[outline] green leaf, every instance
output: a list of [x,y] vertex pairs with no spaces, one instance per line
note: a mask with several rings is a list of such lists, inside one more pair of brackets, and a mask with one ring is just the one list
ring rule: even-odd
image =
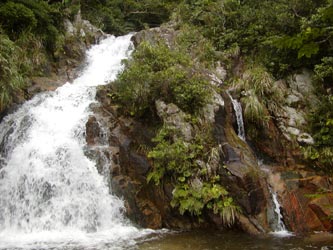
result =
[[319,50],[319,45],[317,43],[313,42],[310,43],[306,44],[305,44],[302,46],[298,52],[298,59],[299,59],[305,56],[305,57],[309,58],[313,55],[317,54]]

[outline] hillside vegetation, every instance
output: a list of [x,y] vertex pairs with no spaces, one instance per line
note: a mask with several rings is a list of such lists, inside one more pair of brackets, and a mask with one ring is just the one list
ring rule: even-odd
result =
[[41,76],[49,74],[49,65],[58,61],[60,56],[64,53],[64,46],[74,41],[66,41],[64,26],[64,19],[74,20],[75,16],[81,11],[83,18],[87,19],[106,32],[117,35],[125,34],[131,31],[138,30],[148,27],[157,26],[168,20],[172,9],[176,1],[157,1],[147,0],[138,2],[130,0],[125,1],[95,0],[91,1],[81,0],[52,0],[5,0],[0,2],[0,112],[7,108],[19,96],[24,95],[24,90],[27,84],[27,79],[33,76]]
[[[305,158],[310,161],[310,165],[330,173],[333,168],[333,118],[332,114],[333,106],[332,88],[333,82],[333,7],[332,1],[322,0],[291,1],[283,0],[252,1],[226,0],[202,0],[190,1],[184,0],[177,4],[165,5],[174,7],[170,17],[172,23],[181,33],[186,35],[182,46],[191,46],[195,44],[198,48],[196,56],[204,64],[214,65],[214,63],[221,62],[229,69],[227,83],[234,86],[239,91],[245,90],[250,95],[241,99],[245,106],[245,120],[256,130],[261,128],[283,101],[283,95],[282,90],[273,86],[274,81],[285,78],[292,73],[299,71],[305,68],[314,72],[312,80],[315,86],[315,93],[321,102],[315,105],[311,105],[311,99],[307,106],[312,108],[308,118],[308,131],[315,137],[315,145],[303,147]],[[154,102],[159,96],[147,96],[144,102],[136,102],[136,109],[145,108],[141,105]],[[199,47],[201,35],[211,47],[208,52],[204,47]],[[237,64],[244,64],[241,75],[232,70]],[[124,106],[128,107],[133,104],[127,96],[127,101],[123,100]],[[134,61],[142,61],[146,59],[135,57]],[[124,77],[128,74],[126,70],[120,78]],[[183,81],[187,81],[187,76],[183,75]],[[163,93],[158,90],[154,89],[154,93]],[[163,88],[162,84],[153,88]],[[196,53],[190,50],[186,53]],[[150,91],[146,85],[145,91]],[[264,110],[266,106],[269,113]],[[141,71],[137,71],[139,77]]]

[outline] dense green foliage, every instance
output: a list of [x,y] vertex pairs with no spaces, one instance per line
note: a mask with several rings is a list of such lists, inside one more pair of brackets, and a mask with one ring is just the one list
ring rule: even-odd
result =
[[204,76],[194,69],[195,66],[188,55],[180,50],[170,50],[166,45],[162,43],[154,45],[147,43],[142,43],[134,53],[132,58],[126,62],[126,69],[118,78],[114,84],[115,88],[114,97],[121,104],[125,112],[137,117],[154,114],[155,105],[155,101],[160,99],[168,103],[175,103],[183,110],[192,113],[196,112],[208,102],[210,94],[209,83]]
[[12,103],[16,96],[20,96],[25,85],[26,78],[30,76],[43,74],[44,66],[50,61],[56,60],[55,55],[61,50],[64,43],[63,34],[63,10],[64,6],[59,2],[51,3],[41,0],[8,0],[0,2],[0,54],[1,62],[0,69],[1,73],[0,80],[1,87],[0,92],[1,99],[0,112]]
[[17,40],[24,33],[29,32],[40,38],[49,52],[53,53],[57,49],[57,44],[56,44],[62,28],[62,15],[60,9],[61,5],[57,4],[50,5],[46,1],[38,0],[19,0],[11,1],[9,0],[0,5],[0,23],[5,32],[9,35],[12,40]]
[[308,159],[312,162],[314,167],[325,171],[333,174],[333,96],[329,95],[328,97],[324,97],[319,105],[315,111],[311,114],[310,118],[311,128],[314,134],[315,144],[311,146],[304,148],[304,152],[307,159]]
[[178,207],[181,214],[188,212],[193,215],[200,217],[205,209],[212,210],[214,214],[219,214],[221,217],[225,226],[230,226],[234,224],[237,215],[240,211],[239,207],[235,205],[233,200],[228,194],[227,190],[223,187],[219,181],[219,176],[214,174],[210,175],[206,172],[209,165],[213,159],[218,159],[218,150],[214,146],[210,131],[201,132],[196,130],[196,137],[189,142],[186,142],[179,133],[179,131],[164,126],[159,131],[153,141],[157,145],[149,151],[148,156],[153,162],[153,168],[147,178],[148,182],[153,180],[155,184],[159,184],[164,178],[168,178],[172,179],[175,186],[171,203],[171,206]]
[[[180,5],[179,12],[179,17],[184,22],[190,23],[199,27],[204,35],[212,41],[218,50],[224,51],[236,46],[240,47],[241,53],[248,56],[253,56],[264,62],[266,67],[275,75],[280,75],[285,73],[289,70],[304,66],[310,66],[317,63],[321,56],[321,52],[329,53],[332,50],[330,42],[332,21],[330,15],[332,6],[331,2],[324,0],[317,1],[309,0],[303,2],[282,0],[275,1],[271,0],[265,1],[211,0],[200,0],[196,1],[185,1]],[[314,56],[310,60],[304,59],[304,55],[306,57]]]
[[20,69],[20,65],[18,55],[20,54],[20,50],[7,36],[0,33],[0,111],[4,109],[7,105],[11,103],[12,99],[16,92],[18,92],[23,85],[23,79],[20,73],[19,74]]

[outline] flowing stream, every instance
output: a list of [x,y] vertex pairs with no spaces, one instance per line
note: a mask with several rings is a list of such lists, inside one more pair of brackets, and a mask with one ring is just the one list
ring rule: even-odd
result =
[[231,94],[227,91],[227,93],[229,97],[232,102],[233,108],[234,109],[237,123],[238,131],[238,137],[244,141],[246,141],[245,132],[244,124],[243,120],[242,109],[241,103],[238,100],[234,99],[233,98]]
[[102,244],[108,244],[108,249],[128,248],[138,238],[150,232],[146,230],[140,230],[130,225],[123,215],[123,201],[110,194],[105,178],[98,173],[94,162],[86,157],[83,149],[85,145],[85,124],[89,115],[89,105],[95,101],[96,86],[104,84],[115,79],[118,72],[122,69],[121,60],[129,56],[133,47],[130,41],[131,35],[116,38],[111,36],[88,50],[86,67],[78,78],[72,83],[67,83],[53,92],[42,93],[27,102],[14,113],[5,117],[0,126],[0,249],[21,248],[31,248],[35,249],[56,248],[62,249],[72,246],[94,246]]

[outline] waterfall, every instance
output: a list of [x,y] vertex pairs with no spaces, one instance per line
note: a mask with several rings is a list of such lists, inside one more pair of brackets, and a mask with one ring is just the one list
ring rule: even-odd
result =
[[147,233],[145,230],[139,230],[129,224],[123,215],[124,207],[122,200],[110,194],[106,178],[98,174],[95,163],[84,155],[85,139],[85,124],[90,113],[89,105],[95,101],[96,86],[104,84],[115,79],[116,75],[122,68],[121,61],[129,56],[133,47],[130,41],[131,35],[116,38],[111,36],[87,51],[87,61],[86,66],[79,77],[72,83],[67,83],[53,92],[41,93],[23,105],[14,113],[5,117],[0,125],[0,248],[58,248],[62,249],[77,244],[109,244],[108,250],[122,242],[127,245],[135,238]]
[[293,235],[289,232],[288,232],[283,221],[283,217],[281,211],[281,206],[279,202],[277,197],[277,193],[275,192],[269,187],[269,190],[272,196],[272,200],[274,205],[274,211],[276,219],[277,219],[275,231],[274,229],[273,234],[277,234],[283,236],[288,236]]
[[233,98],[231,94],[227,91],[227,93],[229,97],[232,102],[234,111],[235,111],[236,118],[238,129],[238,137],[244,141],[246,141],[245,134],[244,124],[243,119],[242,112],[242,108],[241,104],[238,100],[234,99]]
[[286,231],[285,225],[284,225],[283,221],[283,217],[281,213],[281,207],[279,203],[277,198],[277,194],[276,193],[271,191],[272,193],[272,198],[274,205],[275,208],[274,211],[277,217],[277,226],[276,231]]

